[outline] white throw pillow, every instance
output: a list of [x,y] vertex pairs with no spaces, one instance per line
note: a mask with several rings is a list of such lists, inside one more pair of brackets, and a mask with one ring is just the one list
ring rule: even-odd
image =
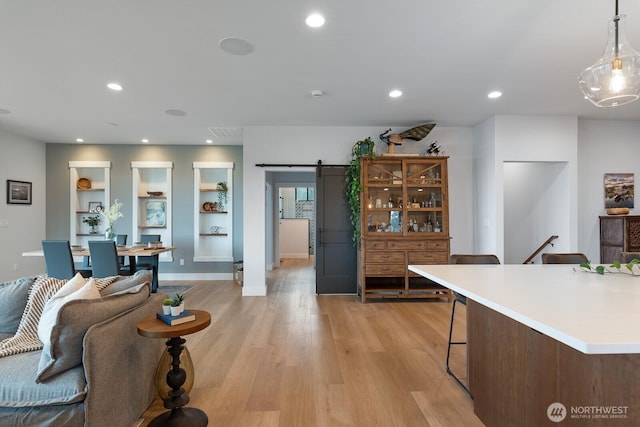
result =
[[93,279],[91,279],[84,284],[85,279],[78,274],[60,289],[45,305],[38,326],[38,336],[44,346],[45,351],[50,350],[51,338],[51,333],[56,323],[58,314],[63,305],[69,301],[83,299],[97,299],[101,297]]

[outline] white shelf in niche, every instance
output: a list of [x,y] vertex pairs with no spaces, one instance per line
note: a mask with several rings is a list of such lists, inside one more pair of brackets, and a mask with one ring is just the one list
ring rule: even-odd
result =
[[[173,220],[172,213],[172,174],[173,162],[133,161],[131,165],[132,171],[132,222],[133,228],[130,242],[140,241],[143,234],[159,234],[164,246],[172,246],[172,224]],[[165,252],[159,255],[159,262],[173,262],[173,252]],[[161,192],[161,195],[149,195],[148,192]]]
[[[105,226],[102,218],[97,228],[98,234],[89,233],[91,227],[82,221],[85,217],[99,215],[89,211],[89,203],[110,206],[110,177],[111,161],[68,161],[70,202],[69,207],[70,233],[69,240],[71,245],[87,246],[89,240],[103,238],[105,230]],[[89,179],[91,188],[78,188],[78,183],[81,178]]]
[[[233,170],[234,166],[233,162],[193,162],[194,178],[194,253],[193,262],[233,262]],[[218,203],[220,192],[217,187],[218,182],[226,182],[228,188],[225,206],[223,210],[205,210],[205,203]]]

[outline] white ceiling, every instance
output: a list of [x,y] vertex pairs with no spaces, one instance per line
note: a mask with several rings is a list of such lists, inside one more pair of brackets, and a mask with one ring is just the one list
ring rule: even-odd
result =
[[[497,114],[577,115],[582,118],[640,120],[640,102],[613,108],[599,109],[584,99],[577,85],[577,75],[600,57],[606,40],[607,24],[614,11],[614,0],[262,0],[0,0],[0,109],[10,110],[12,114],[0,114],[0,127],[44,141],[67,143],[81,137],[88,143],[139,143],[143,137],[156,144],[201,144],[209,137],[220,143],[239,143],[238,136],[215,137],[208,128],[238,128],[261,125],[380,126],[397,125],[399,130],[431,121],[443,126],[471,126]],[[640,50],[640,1],[620,0],[620,12],[627,15],[629,41]],[[244,56],[229,55],[218,47],[220,39],[239,36],[254,45],[254,53]],[[323,13],[327,24],[314,30],[304,24],[305,17],[314,10]],[[112,93],[104,87],[108,81],[118,81],[125,87],[122,93]],[[496,88],[505,94],[498,100],[488,100],[486,94]],[[188,113],[182,117],[166,115],[164,109],[179,109]],[[398,87],[405,95],[392,100],[387,93]],[[313,99],[309,93],[316,88],[326,92],[323,97]]]

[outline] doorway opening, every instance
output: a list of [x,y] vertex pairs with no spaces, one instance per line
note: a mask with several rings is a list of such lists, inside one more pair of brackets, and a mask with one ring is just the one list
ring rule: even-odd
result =
[[[266,197],[266,216],[267,220],[266,229],[266,266],[268,271],[281,267],[282,259],[309,259],[314,263],[315,241],[315,214],[315,184],[316,174],[312,172],[284,172],[266,171],[267,190]],[[286,262],[282,267],[287,267]]]
[[[556,242],[556,252],[569,251],[570,236],[568,234],[570,230],[570,182],[567,162],[505,162],[503,166],[504,181],[504,264],[521,264],[543,243],[552,235],[560,236]],[[539,254],[532,262],[541,263]]]

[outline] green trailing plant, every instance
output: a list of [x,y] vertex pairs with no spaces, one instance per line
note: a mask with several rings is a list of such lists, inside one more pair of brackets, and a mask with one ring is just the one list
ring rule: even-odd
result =
[[225,208],[227,202],[227,198],[228,188],[227,183],[223,181],[217,183],[216,189],[218,192],[218,207],[217,205],[218,210],[223,211]]
[[633,270],[635,265],[640,264],[640,260],[634,258],[628,264],[623,264],[619,261],[614,261],[611,265],[607,267],[602,265],[595,266],[595,267],[586,262],[580,263],[580,269],[583,271],[603,275],[607,273],[614,274],[625,274],[629,275],[636,276],[640,275],[637,269]]
[[360,220],[361,208],[360,198],[363,189],[361,181],[361,167],[360,156],[370,156],[375,159],[375,144],[371,137],[366,138],[356,142],[352,148],[351,153],[351,159],[346,170],[346,193],[351,211],[350,216],[350,221],[353,226],[353,234],[352,239],[354,246],[360,245],[361,227]]

